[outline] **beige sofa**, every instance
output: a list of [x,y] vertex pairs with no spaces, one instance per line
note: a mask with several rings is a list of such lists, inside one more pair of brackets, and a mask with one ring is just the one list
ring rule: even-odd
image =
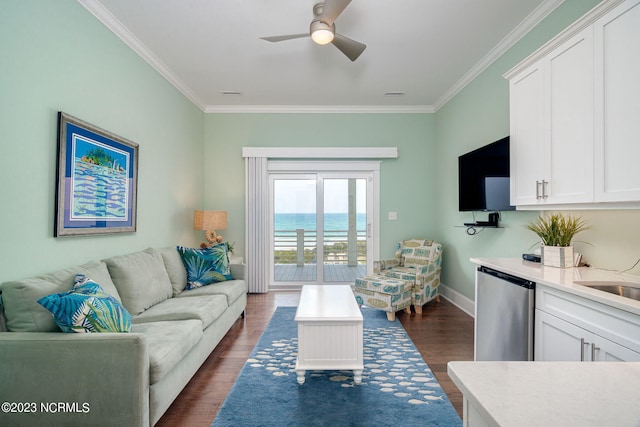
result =
[[[232,280],[185,291],[186,272],[176,248],[151,249],[94,262],[48,274],[17,281],[4,282],[0,287],[6,332],[0,334],[0,402],[7,402],[0,413],[0,425],[40,426],[47,425],[148,426],[156,423],[238,318],[245,315],[247,287],[244,280],[244,265],[231,264]],[[132,333],[61,333],[50,313],[36,302],[40,297],[70,290],[77,273],[85,274],[99,284],[132,314]]]

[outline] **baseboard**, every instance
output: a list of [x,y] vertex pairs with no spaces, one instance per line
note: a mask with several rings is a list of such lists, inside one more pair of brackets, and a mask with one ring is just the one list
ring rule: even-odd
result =
[[475,302],[462,294],[451,288],[441,283],[440,286],[440,295],[446,299],[466,313],[473,317],[474,317],[475,307]]

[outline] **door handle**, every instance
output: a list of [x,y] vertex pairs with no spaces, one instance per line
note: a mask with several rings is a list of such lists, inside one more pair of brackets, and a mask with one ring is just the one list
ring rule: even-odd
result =
[[540,188],[541,182],[537,180],[536,181],[536,198],[537,200],[541,198],[540,193]]
[[371,235],[371,223],[368,223],[367,226],[367,237],[369,238],[373,237]]
[[542,198],[545,199],[548,197],[547,190],[546,192],[546,187],[548,183],[548,181],[543,180],[542,183]]

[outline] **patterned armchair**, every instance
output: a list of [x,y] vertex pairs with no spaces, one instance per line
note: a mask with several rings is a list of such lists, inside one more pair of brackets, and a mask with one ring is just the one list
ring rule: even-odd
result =
[[433,299],[439,302],[439,290],[442,255],[442,244],[432,240],[422,239],[412,239],[399,242],[397,250],[393,259],[374,262],[374,273],[378,275],[411,281],[415,284],[412,293],[412,304],[418,314],[422,313],[422,306]]

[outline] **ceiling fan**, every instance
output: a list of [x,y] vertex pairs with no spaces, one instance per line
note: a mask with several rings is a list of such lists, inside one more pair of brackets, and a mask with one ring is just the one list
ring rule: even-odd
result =
[[348,38],[335,32],[335,26],[334,22],[352,0],[326,0],[323,2],[318,3],[313,6],[314,19],[311,21],[309,33],[305,33],[267,37],[261,37],[261,39],[271,42],[277,42],[310,36],[315,43],[322,45],[331,43],[352,61],[356,60],[366,48],[366,45]]

